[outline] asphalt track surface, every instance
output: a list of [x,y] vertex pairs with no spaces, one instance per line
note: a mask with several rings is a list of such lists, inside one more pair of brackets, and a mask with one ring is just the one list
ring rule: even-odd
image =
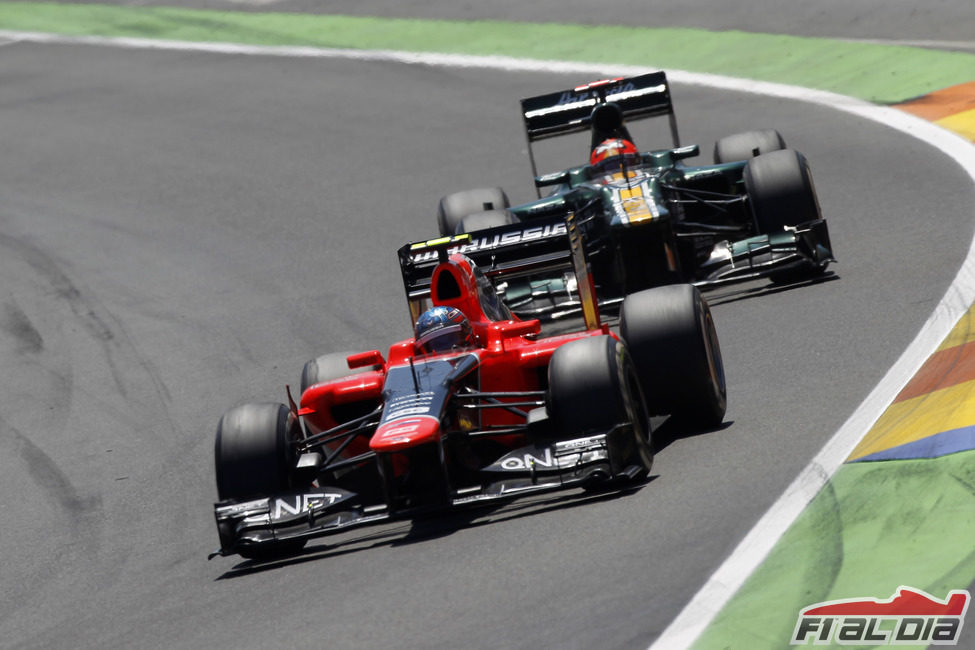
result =
[[952,278],[972,238],[970,190],[961,171],[931,148],[881,127],[789,101],[676,87],[675,96],[683,138],[709,151],[715,137],[773,125],[809,157],[840,260],[834,281],[785,291],[761,291],[761,283],[711,297],[729,376],[728,427],[686,439],[661,431],[653,480],[633,493],[613,497],[534,500],[480,516],[366,529],[311,543],[303,556],[259,567],[234,558],[204,559],[217,543],[212,517],[212,441],[219,413],[239,402],[282,399],[307,359],[329,350],[382,348],[410,332],[393,249],[433,232],[436,197],[456,189],[499,182],[518,201],[532,196],[515,98],[579,82],[575,78],[342,61],[307,61],[18,43],[2,48],[0,119],[6,153],[1,159],[0,270],[5,281],[0,314],[0,482],[3,492],[0,647],[647,647],[874,385],[917,331]]

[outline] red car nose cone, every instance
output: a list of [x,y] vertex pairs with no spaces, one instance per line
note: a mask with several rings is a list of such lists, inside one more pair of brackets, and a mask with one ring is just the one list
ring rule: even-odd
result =
[[421,415],[412,417],[402,418],[380,425],[370,440],[370,448],[377,453],[401,451],[407,448],[437,441],[440,429],[439,422],[436,418],[428,415]]

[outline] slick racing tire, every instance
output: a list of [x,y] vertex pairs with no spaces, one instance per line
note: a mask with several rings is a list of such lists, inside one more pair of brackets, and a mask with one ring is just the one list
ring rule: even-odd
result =
[[300,388],[302,394],[312,385],[376,369],[378,367],[349,369],[347,358],[355,352],[336,352],[322,355],[305,363],[302,373]]
[[[218,496],[220,500],[232,499],[243,500],[262,497],[291,488],[290,473],[295,464],[294,442],[301,439],[297,420],[286,405],[272,403],[258,403],[239,406],[225,413],[219,422],[215,443],[215,467]],[[286,542],[272,543],[253,548],[241,548],[236,551],[247,559],[267,559],[296,552],[305,545],[305,540],[290,540]]]
[[780,232],[787,226],[794,226],[821,218],[820,208],[807,160],[800,152],[786,149],[761,155],[748,161],[745,166],[743,176],[747,194],[759,232],[763,234],[774,234]]
[[[302,396],[309,387],[316,384],[331,381],[345,377],[379,369],[379,366],[350,369],[348,365],[347,358],[354,352],[336,352],[322,355],[307,362],[303,368],[300,387]],[[309,437],[313,432],[305,421],[305,431]],[[338,413],[333,412],[333,417],[340,417]],[[339,419],[344,422],[344,417]]]
[[556,349],[551,359],[548,370],[549,385],[547,408],[561,439],[569,439],[607,432],[618,424],[632,424],[632,437],[625,438],[619,448],[619,465],[615,469],[619,471],[636,464],[640,469],[632,480],[643,480],[652,468],[653,456],[650,440],[650,423],[636,369],[623,343],[611,336],[596,336],[572,341]]
[[441,198],[438,207],[438,223],[441,236],[451,236],[457,233],[457,229],[462,219],[471,214],[491,210],[501,210],[510,207],[509,199],[503,190],[499,187],[473,189],[454,193]]
[[726,383],[720,346],[709,306],[696,288],[689,284],[675,284],[644,290],[626,297],[620,310],[620,333],[628,348],[638,371],[648,409],[652,415],[670,414],[692,429],[715,429],[722,423],[726,409]]
[[766,129],[735,134],[719,139],[715,144],[713,156],[715,164],[752,159],[760,155],[787,148],[785,142],[779,131],[772,129]]
[[507,225],[518,223],[518,219],[514,214],[507,210],[488,210],[467,215],[461,219],[457,226],[456,234],[471,233]]

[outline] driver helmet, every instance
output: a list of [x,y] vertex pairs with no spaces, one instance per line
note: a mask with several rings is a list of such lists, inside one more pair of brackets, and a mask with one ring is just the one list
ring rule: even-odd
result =
[[421,353],[431,353],[446,352],[456,348],[470,347],[475,345],[475,338],[469,321],[459,308],[454,307],[438,306],[426,311],[419,317],[415,325],[415,346]]
[[603,141],[592,150],[590,161],[590,165],[597,166],[605,162],[618,156],[627,156],[639,158],[639,152],[635,145],[629,140],[621,138],[610,138]]

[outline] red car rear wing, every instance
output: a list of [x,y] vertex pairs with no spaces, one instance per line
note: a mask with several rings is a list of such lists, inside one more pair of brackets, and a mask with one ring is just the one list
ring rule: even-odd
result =
[[601,328],[597,298],[589,264],[585,238],[575,213],[571,212],[557,222],[550,220],[545,224],[512,224],[479,232],[476,241],[469,233],[403,245],[398,253],[411,318],[414,322],[423,310],[430,306],[431,282],[435,269],[453,253],[463,253],[480,266],[479,272],[496,283],[503,278],[561,269],[570,270],[575,274],[585,326],[589,331]]

